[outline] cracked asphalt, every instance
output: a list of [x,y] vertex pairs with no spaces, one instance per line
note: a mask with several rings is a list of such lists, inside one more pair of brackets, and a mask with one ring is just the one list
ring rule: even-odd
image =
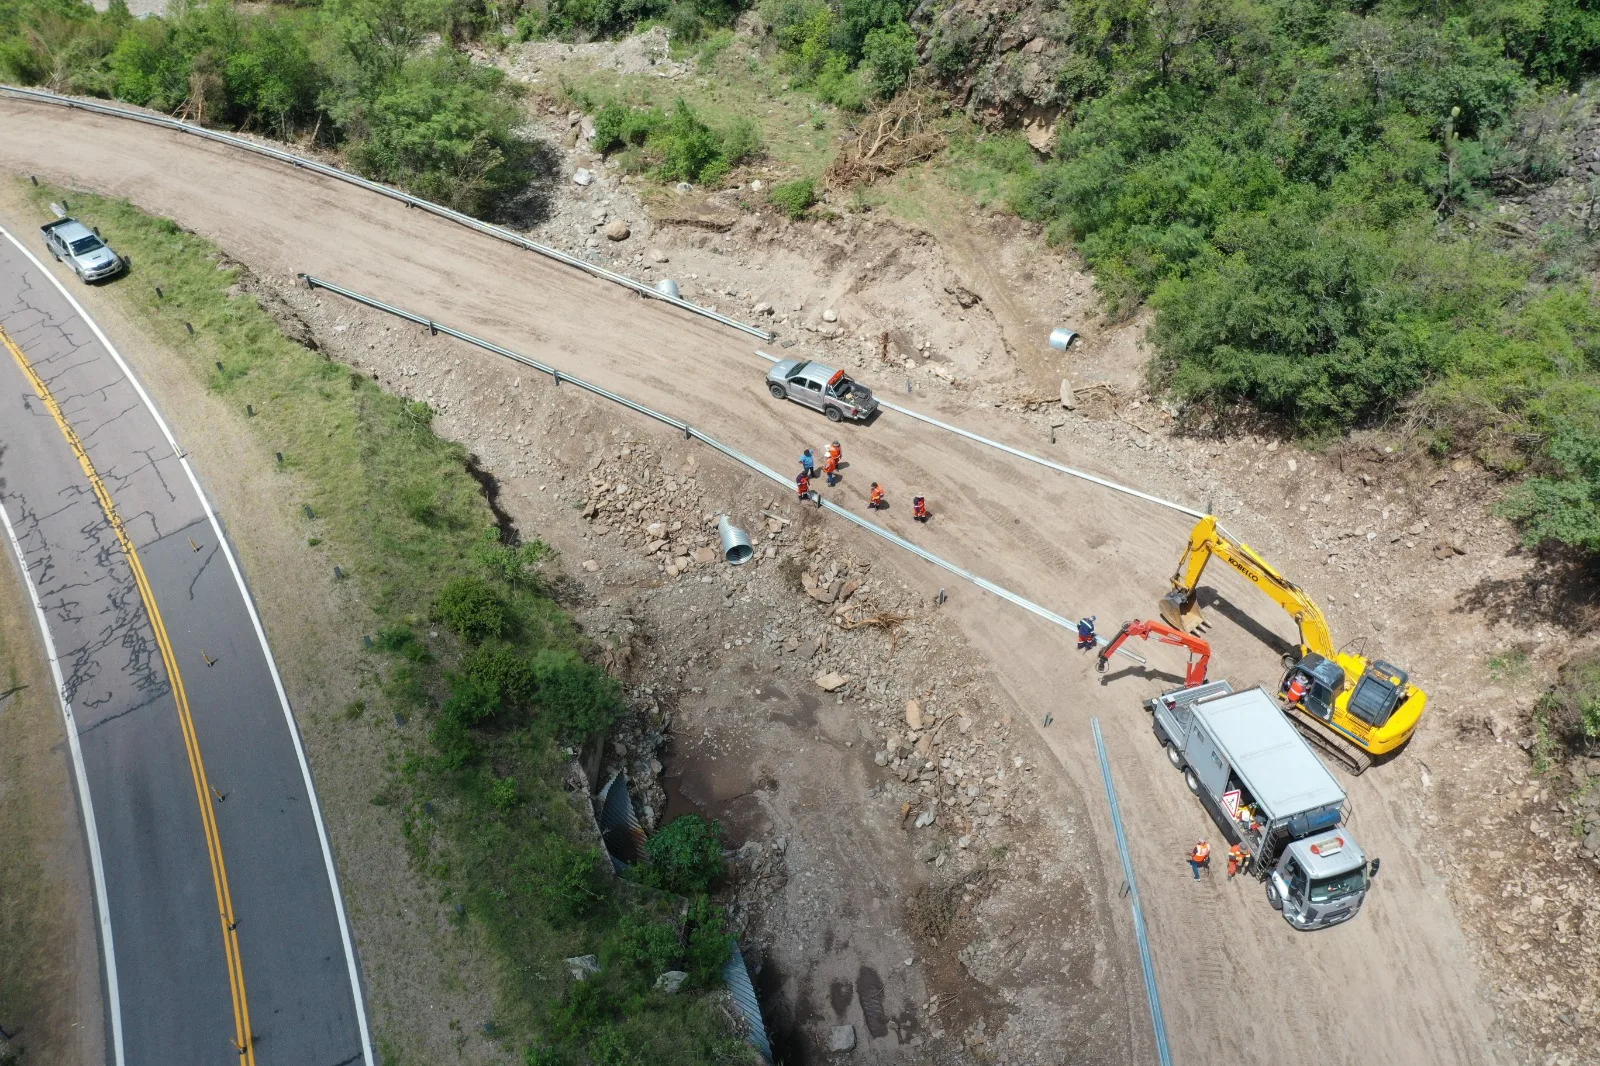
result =
[[[232,896],[257,1062],[274,1066],[328,1066],[362,1059],[356,1010],[330,884],[293,743],[263,651],[205,510],[157,424],[115,362],[56,288],[8,242],[0,241],[0,323],[23,352],[76,431],[124,522],[149,580],[184,683],[208,782],[223,799],[211,799]],[[17,532],[24,567],[41,594],[78,732],[103,856],[128,1063],[165,1065],[236,1062],[234,1008],[212,868],[173,688],[128,560],[67,439],[9,352],[0,348],[0,501]],[[20,241],[38,235],[30,226],[15,226]]]

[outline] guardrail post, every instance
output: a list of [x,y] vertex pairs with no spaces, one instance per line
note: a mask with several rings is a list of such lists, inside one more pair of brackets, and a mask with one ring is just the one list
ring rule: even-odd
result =
[[561,376],[559,370],[553,370],[552,373],[553,381],[554,385],[559,386],[561,382]]

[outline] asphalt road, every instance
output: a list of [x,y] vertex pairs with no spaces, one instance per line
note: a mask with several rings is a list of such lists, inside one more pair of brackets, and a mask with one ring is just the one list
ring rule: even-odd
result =
[[93,809],[113,945],[102,971],[114,988],[126,1063],[160,1066],[241,1061],[284,1066],[325,1066],[370,1061],[335,894],[295,737],[248,603],[201,498],[149,406],[90,327],[35,264],[0,237],[0,326],[18,351],[0,343],[0,498],[54,640]]

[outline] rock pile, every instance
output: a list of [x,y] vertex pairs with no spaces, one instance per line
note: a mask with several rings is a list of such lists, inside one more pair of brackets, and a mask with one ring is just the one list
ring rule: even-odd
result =
[[642,445],[627,441],[590,459],[589,490],[580,515],[591,522],[591,532],[598,537],[611,537],[656,563],[658,571],[673,579],[695,567],[706,567],[719,562],[720,554],[715,531],[717,515],[697,512],[705,493],[694,476],[668,473],[658,457]]
[[952,709],[926,708],[915,698],[905,703],[904,730],[893,729],[885,734],[884,746],[874,757],[878,765],[886,767],[920,797],[908,801],[902,817],[909,817],[913,808],[919,808],[913,827],[939,826],[955,837],[957,848],[967,849],[975,838],[1000,828],[1013,809],[1014,784],[1031,768],[1022,756],[1012,756],[1008,762],[1002,750],[1005,739],[1002,723],[992,722],[986,738],[979,739],[975,717]]

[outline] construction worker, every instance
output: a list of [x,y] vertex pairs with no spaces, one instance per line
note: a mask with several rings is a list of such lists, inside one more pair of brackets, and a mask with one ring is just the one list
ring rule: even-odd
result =
[[825,451],[825,458],[833,460],[837,464],[842,463],[842,449],[839,441],[832,441]]
[[913,510],[912,517],[919,522],[925,522],[929,520],[930,514],[926,506],[925,499],[923,496],[915,496],[913,500]]
[[1194,879],[1198,881],[1200,877],[1200,871],[1203,866],[1208,866],[1210,850],[1208,842],[1203,839],[1196,842],[1189,855],[1187,860],[1192,870]]
[[815,459],[812,450],[808,448],[803,451],[799,461],[804,474],[809,479],[815,476]]
[[1291,680],[1285,692],[1287,702],[1294,704],[1301,702],[1307,692],[1309,685],[1307,675],[1298,671]]
[[1095,616],[1089,616],[1078,621],[1076,625],[1077,635],[1077,650],[1087,650],[1095,648],[1097,644],[1097,639],[1095,631]]
[[1228,854],[1227,877],[1231,879],[1245,867],[1249,859],[1249,853],[1243,848],[1241,843],[1236,842],[1230,848]]
[[839,461],[831,447],[825,456],[823,469],[829,486],[834,486],[839,481],[838,466]]
[[802,471],[796,478],[797,497],[802,502],[812,498],[812,493],[810,487],[810,478],[808,472]]
[[887,506],[885,498],[885,490],[876,482],[872,482],[870,489],[870,494],[868,504],[869,509],[881,509]]

